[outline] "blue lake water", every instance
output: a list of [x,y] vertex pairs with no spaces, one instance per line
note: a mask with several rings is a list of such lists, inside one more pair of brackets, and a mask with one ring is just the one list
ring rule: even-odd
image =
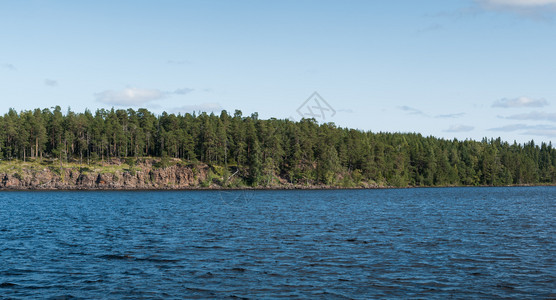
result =
[[296,191],[232,191],[128,192],[0,192],[0,298],[170,299],[193,298],[315,298],[338,299],[397,298],[556,298],[556,187],[516,187],[512,188],[443,188],[380,190]]

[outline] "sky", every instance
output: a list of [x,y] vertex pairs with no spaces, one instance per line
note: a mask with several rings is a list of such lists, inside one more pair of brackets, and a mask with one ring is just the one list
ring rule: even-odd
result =
[[19,111],[58,106],[77,112],[102,108],[146,108],[156,113],[219,112],[224,109],[232,114],[238,108],[245,116],[258,112],[260,118],[299,119],[312,116],[321,123],[333,122],[338,126],[376,132],[414,132],[449,139],[501,138],[511,142],[556,142],[556,0],[447,0],[333,1],[322,0],[192,1],[182,0],[59,1],[24,0],[0,2],[0,115],[13,108]]

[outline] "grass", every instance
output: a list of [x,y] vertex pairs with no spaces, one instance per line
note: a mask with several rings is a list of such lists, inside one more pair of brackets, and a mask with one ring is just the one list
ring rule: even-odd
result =
[[0,173],[12,173],[21,172],[24,170],[22,169],[37,171],[44,170],[46,167],[38,163],[34,162],[26,162],[11,160],[13,161],[4,161],[0,162]]
[[49,169],[57,173],[60,173],[60,168],[76,170],[82,173],[87,173],[91,172],[100,173],[110,173],[114,174],[117,172],[135,172],[142,169],[134,164],[130,165],[126,163],[116,164],[110,164],[99,162],[92,163],[90,164],[74,162],[64,162],[61,164],[55,160],[45,160],[25,161],[25,162],[18,160],[5,160],[0,162],[0,173],[12,174],[24,172],[23,170],[35,172]]

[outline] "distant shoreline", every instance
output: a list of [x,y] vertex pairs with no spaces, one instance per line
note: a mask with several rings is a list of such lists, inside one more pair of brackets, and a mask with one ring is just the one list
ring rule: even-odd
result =
[[519,185],[491,186],[484,185],[476,186],[417,186],[395,187],[391,186],[387,187],[338,187],[334,186],[326,187],[319,186],[309,187],[304,186],[286,187],[235,187],[231,188],[221,187],[215,187],[211,188],[207,187],[169,188],[85,188],[81,187],[73,188],[11,188],[0,187],[0,192],[51,192],[56,191],[79,192],[108,192],[112,191],[131,192],[155,192],[159,191],[163,192],[168,191],[231,191],[313,191],[368,190],[392,190],[415,189],[463,188],[508,188],[531,187],[556,187],[556,184],[544,184],[530,185],[523,184]]
[[339,180],[330,185],[312,179],[298,178],[292,183],[285,174],[275,174],[267,175],[268,180],[260,181],[256,184],[249,183],[249,168],[241,166],[231,166],[227,167],[177,159],[164,159],[148,157],[133,159],[124,159],[114,158],[87,164],[75,161],[61,163],[57,160],[5,161],[0,162],[0,191],[219,191],[295,190],[354,190],[425,188],[472,187],[511,187],[556,186],[554,183],[542,183],[499,185],[416,185],[395,186],[383,181],[376,182],[372,180],[346,181]]

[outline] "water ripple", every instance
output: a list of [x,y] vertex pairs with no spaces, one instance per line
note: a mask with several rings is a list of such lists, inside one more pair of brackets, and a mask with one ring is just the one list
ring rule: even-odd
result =
[[50,299],[205,299],[209,298],[252,299],[269,298],[344,299],[394,298],[555,298],[556,187],[534,187],[530,188],[468,188],[340,191],[162,192],[0,192],[0,297],[11,299],[43,298]]

